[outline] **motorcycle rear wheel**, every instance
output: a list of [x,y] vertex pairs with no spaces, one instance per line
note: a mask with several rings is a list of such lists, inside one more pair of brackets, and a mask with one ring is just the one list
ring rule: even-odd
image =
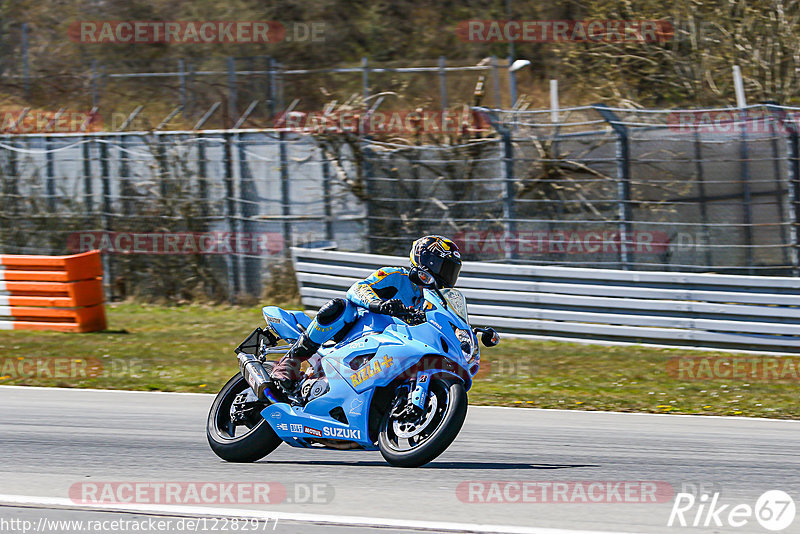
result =
[[463,383],[457,381],[451,382],[439,379],[431,380],[425,412],[417,417],[397,413],[407,404],[407,390],[399,389],[381,421],[378,438],[378,443],[381,454],[390,465],[400,467],[418,467],[433,460],[446,450],[459,433],[466,416],[468,403],[466,390]]
[[[266,456],[278,447],[283,442],[266,421],[260,416],[260,410],[255,411],[244,421],[239,424],[232,423],[230,412],[234,399],[237,395],[246,391],[250,387],[241,374],[237,373],[225,384],[217,395],[211,407],[207,421],[207,437],[210,447],[219,458],[229,462],[245,463],[254,462]],[[246,431],[237,437],[237,428],[246,427]],[[264,366],[270,366],[269,362]]]

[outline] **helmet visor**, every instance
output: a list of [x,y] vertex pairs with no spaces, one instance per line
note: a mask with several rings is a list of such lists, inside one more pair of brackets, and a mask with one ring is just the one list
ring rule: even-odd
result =
[[461,268],[461,262],[450,258],[444,258],[434,255],[429,255],[425,262],[432,273],[434,273],[442,287],[454,287],[459,275]]

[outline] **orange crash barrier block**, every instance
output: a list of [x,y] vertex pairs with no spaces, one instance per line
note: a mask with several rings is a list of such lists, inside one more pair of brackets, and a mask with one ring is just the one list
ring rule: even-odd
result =
[[99,250],[86,253],[64,256],[0,255],[0,329],[50,330],[76,332],[87,332],[104,330],[106,326],[102,280],[102,265]]

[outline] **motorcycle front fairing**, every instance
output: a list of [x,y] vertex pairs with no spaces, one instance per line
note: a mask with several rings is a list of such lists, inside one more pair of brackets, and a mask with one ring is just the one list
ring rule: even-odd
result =
[[[471,378],[478,369],[472,362],[472,374],[469,360],[474,355],[465,355],[454,329],[458,328],[475,337],[466,321],[443,304],[434,292],[426,290],[426,322],[412,326],[392,317],[368,313],[362,314],[343,341],[331,347],[320,347],[321,363],[330,390],[301,407],[281,403],[268,405],[261,413],[281,439],[293,446],[302,447],[312,446],[306,439],[320,438],[353,441],[368,451],[378,449],[369,435],[369,415],[371,402],[376,388],[386,386],[401,377],[417,382],[415,404],[424,402],[427,395],[427,377],[438,374],[446,374],[464,382],[467,389],[471,387]],[[332,416],[332,411],[341,408],[348,423],[344,424]],[[421,369],[410,370],[424,357],[430,358]],[[282,317],[293,322],[295,317]],[[473,339],[473,346],[477,348],[477,340]]]

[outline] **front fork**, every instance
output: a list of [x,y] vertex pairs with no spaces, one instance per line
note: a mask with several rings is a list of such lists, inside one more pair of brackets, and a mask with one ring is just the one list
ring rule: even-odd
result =
[[427,401],[430,378],[434,371],[432,370],[427,370],[425,371],[418,371],[416,379],[416,386],[410,394],[410,404],[423,412],[425,411],[425,406]]

